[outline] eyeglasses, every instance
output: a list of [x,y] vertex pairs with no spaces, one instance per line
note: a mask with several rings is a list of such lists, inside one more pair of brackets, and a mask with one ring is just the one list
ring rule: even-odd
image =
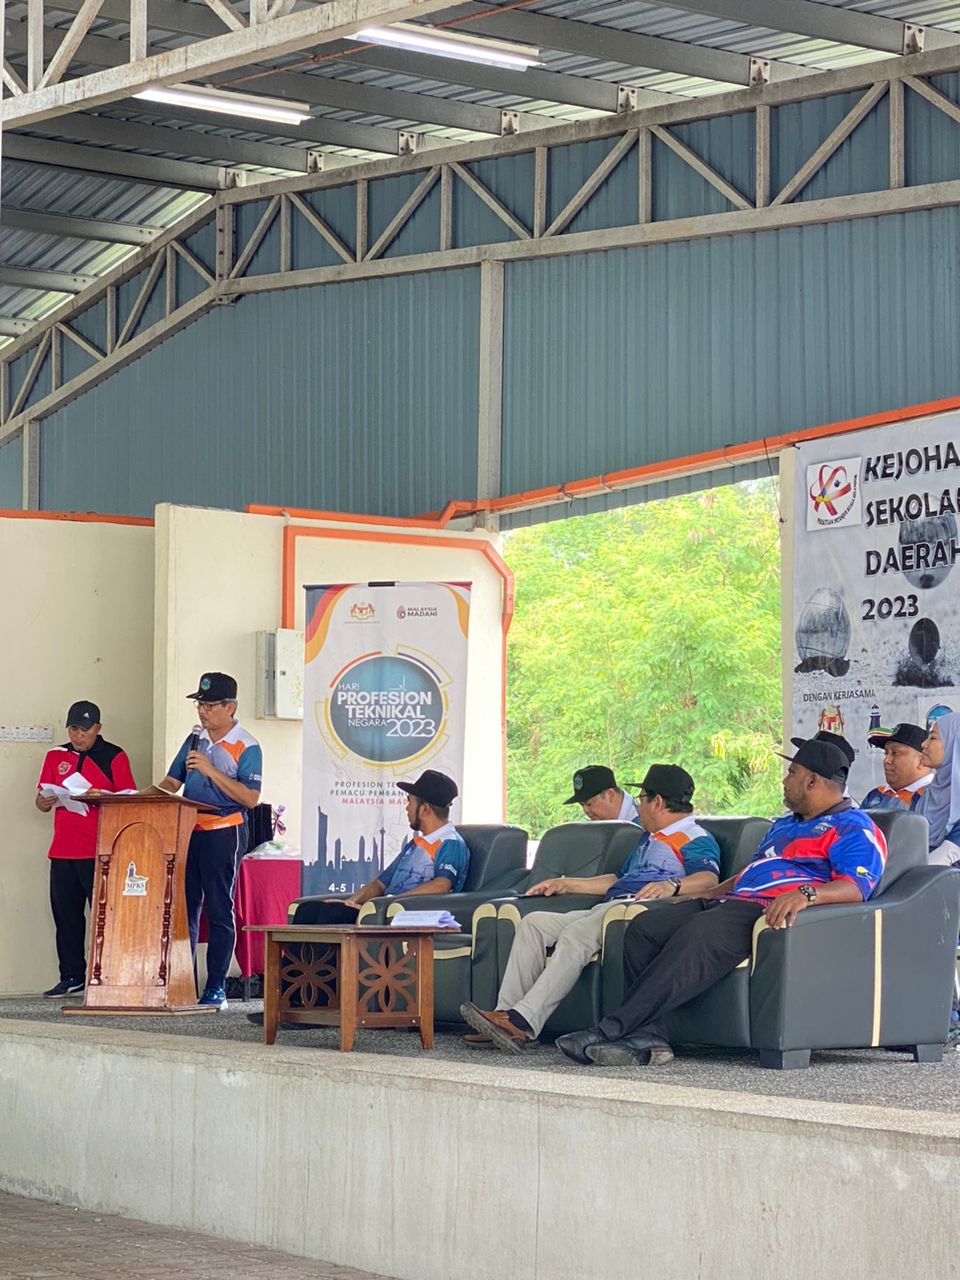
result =
[[217,701],[197,700],[196,704],[198,708],[210,708],[227,705],[227,701]]

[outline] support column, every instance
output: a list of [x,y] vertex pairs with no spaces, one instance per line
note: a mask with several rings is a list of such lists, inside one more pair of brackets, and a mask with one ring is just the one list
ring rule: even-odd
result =
[[29,420],[24,425],[22,433],[22,506],[24,510],[38,510],[40,505],[40,443],[39,438],[40,424],[39,420]]
[[[477,497],[481,499],[501,496],[502,377],[503,371],[504,263],[495,261],[486,261],[481,264],[479,398],[478,415]],[[477,514],[475,527],[495,531],[499,526],[499,518],[485,511]]]

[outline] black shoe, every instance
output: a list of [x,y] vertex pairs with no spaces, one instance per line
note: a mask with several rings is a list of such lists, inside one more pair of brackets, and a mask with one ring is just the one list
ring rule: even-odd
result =
[[247,1015],[247,1020],[254,1025],[262,1027],[264,1022],[264,1012],[255,1012]]
[[588,1047],[608,1043],[599,1028],[595,1027],[585,1030],[566,1034],[558,1038],[555,1042],[557,1048],[567,1057],[583,1065],[593,1065],[593,1059],[587,1056]]
[[85,988],[85,980],[81,978],[63,979],[53,987],[43,992],[42,997],[54,999],[83,993]]
[[639,1065],[664,1065],[672,1060],[674,1056],[671,1046],[661,1037],[647,1033],[639,1032],[619,1039],[590,1045],[585,1050],[587,1057],[595,1064],[607,1067]]

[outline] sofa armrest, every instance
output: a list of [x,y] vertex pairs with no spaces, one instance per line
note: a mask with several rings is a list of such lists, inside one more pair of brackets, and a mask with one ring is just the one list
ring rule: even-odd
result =
[[771,930],[759,919],[754,932],[750,987],[751,1037],[755,1048],[781,1050],[824,1047],[867,1047],[886,1043],[929,1044],[943,1041],[948,1025],[960,912],[960,872],[928,867],[905,872],[888,891],[863,903],[825,905],[802,911],[790,929]]

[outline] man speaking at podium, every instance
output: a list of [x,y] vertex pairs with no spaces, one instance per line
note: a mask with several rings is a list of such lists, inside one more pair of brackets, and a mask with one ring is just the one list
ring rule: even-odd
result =
[[262,753],[258,742],[236,721],[237,683],[233,677],[217,671],[202,675],[196,693],[187,696],[195,701],[200,725],[183,743],[159,787],[174,794],[183,786],[184,798],[212,806],[216,812],[199,812],[189,846],[185,872],[185,893],[192,951],[196,952],[201,912],[205,904],[209,930],[206,985],[198,1003],[226,1008],[225,982],[235,946],[234,885],[239,861],[246,849],[246,810],[258,804],[262,775]]

